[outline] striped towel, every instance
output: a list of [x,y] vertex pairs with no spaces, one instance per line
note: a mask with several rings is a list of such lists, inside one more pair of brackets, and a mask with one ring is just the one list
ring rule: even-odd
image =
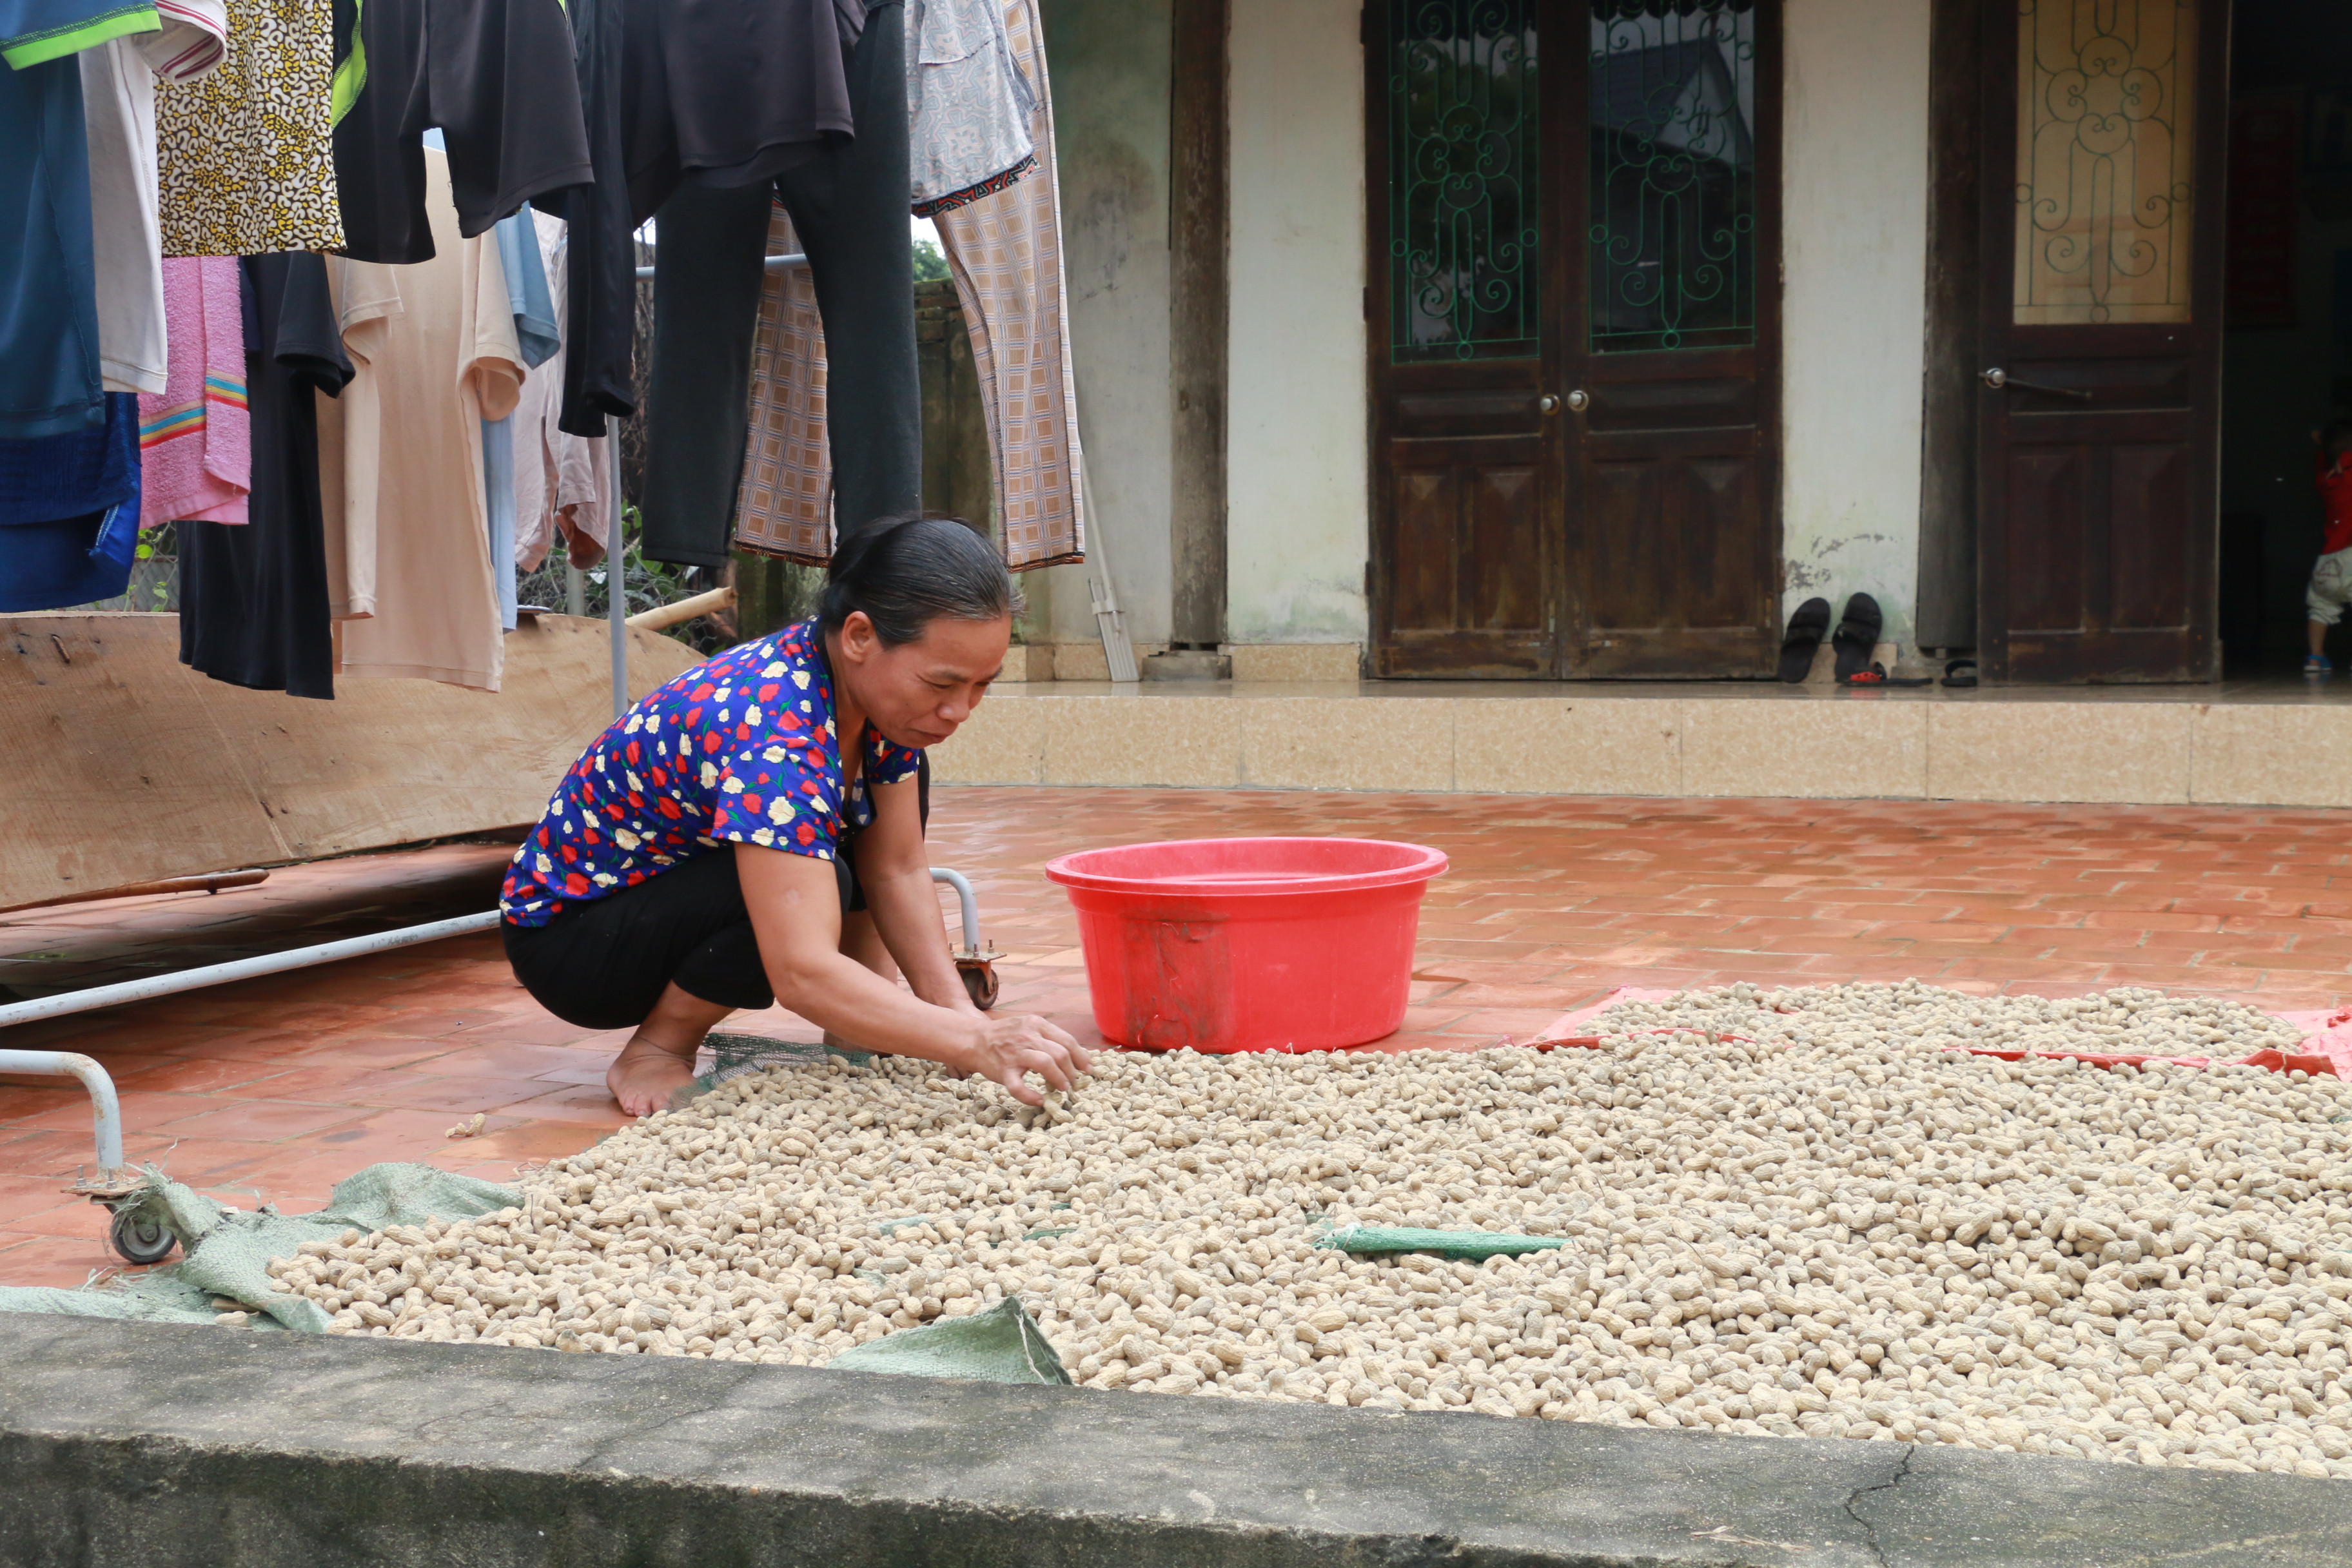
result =
[[247,521],[251,462],[240,267],[236,258],[166,258],[163,264],[168,356],[166,389],[161,395],[140,395],[142,528],[173,521]]

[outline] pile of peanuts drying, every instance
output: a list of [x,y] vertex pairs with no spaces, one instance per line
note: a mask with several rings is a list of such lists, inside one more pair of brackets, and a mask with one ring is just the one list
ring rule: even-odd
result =
[[[1217,1057],[1106,1054],[1079,1088],[1031,1112],[996,1087],[908,1060],[779,1068],[743,1077],[529,1176],[522,1208],[313,1246],[273,1267],[281,1285],[319,1300],[341,1332],[812,1364],[896,1330],[1018,1296],[1085,1385],[1775,1434],[1900,1439],[2138,1462],[2352,1476],[2347,1323],[2352,1323],[2352,1085],[2247,1067],[2097,1068],[2070,1060],[2002,1060],[1940,1047],[2041,1041],[2228,1057],[2293,1037],[2264,1015],[2126,992],[2071,1003],[1979,999],[1916,986],[1697,993],[1602,1016],[1599,1048]],[[1315,1246],[1326,1229],[1360,1223],[1560,1237],[1562,1248],[1474,1265],[1419,1254],[1356,1258]]]
[[1759,992],[1754,985],[1679,993],[1663,1003],[1621,1002],[1597,1018],[1594,1027],[1618,1033],[1664,1027],[1732,1034],[1766,1043],[1870,1048],[1888,1041],[1932,1049],[2014,1050],[2240,1059],[2263,1048],[2295,1053],[2301,1040],[2286,1021],[2240,1004],[2206,997],[2174,998],[2151,990],[2126,987],[2068,999],[2020,995],[1971,997],[1912,980],[1899,984]]

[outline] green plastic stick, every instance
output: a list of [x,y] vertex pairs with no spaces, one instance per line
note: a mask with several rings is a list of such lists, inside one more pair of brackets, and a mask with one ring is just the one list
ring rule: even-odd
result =
[[1355,1253],[1417,1252],[1480,1260],[1498,1255],[1512,1256],[1562,1247],[1566,1239],[1476,1231],[1454,1231],[1405,1227],[1351,1226],[1328,1233],[1314,1243],[1317,1247]]

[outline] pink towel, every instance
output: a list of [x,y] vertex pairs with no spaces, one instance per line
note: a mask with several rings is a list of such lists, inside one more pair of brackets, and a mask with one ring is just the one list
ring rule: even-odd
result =
[[239,264],[235,258],[166,258],[163,264],[168,355],[166,389],[162,395],[140,395],[142,483],[141,526],[149,528],[173,520],[246,523],[251,458]]

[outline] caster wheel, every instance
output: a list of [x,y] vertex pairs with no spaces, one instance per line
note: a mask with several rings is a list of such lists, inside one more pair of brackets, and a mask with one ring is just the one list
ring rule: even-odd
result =
[[1000,983],[991,963],[985,960],[958,960],[960,976],[975,1005],[984,1012],[995,1006],[1000,994]]
[[176,1244],[176,1237],[171,1230],[157,1222],[141,1219],[135,1211],[127,1209],[115,1212],[110,1234],[110,1246],[119,1255],[132,1264],[144,1265],[159,1262],[171,1254]]

